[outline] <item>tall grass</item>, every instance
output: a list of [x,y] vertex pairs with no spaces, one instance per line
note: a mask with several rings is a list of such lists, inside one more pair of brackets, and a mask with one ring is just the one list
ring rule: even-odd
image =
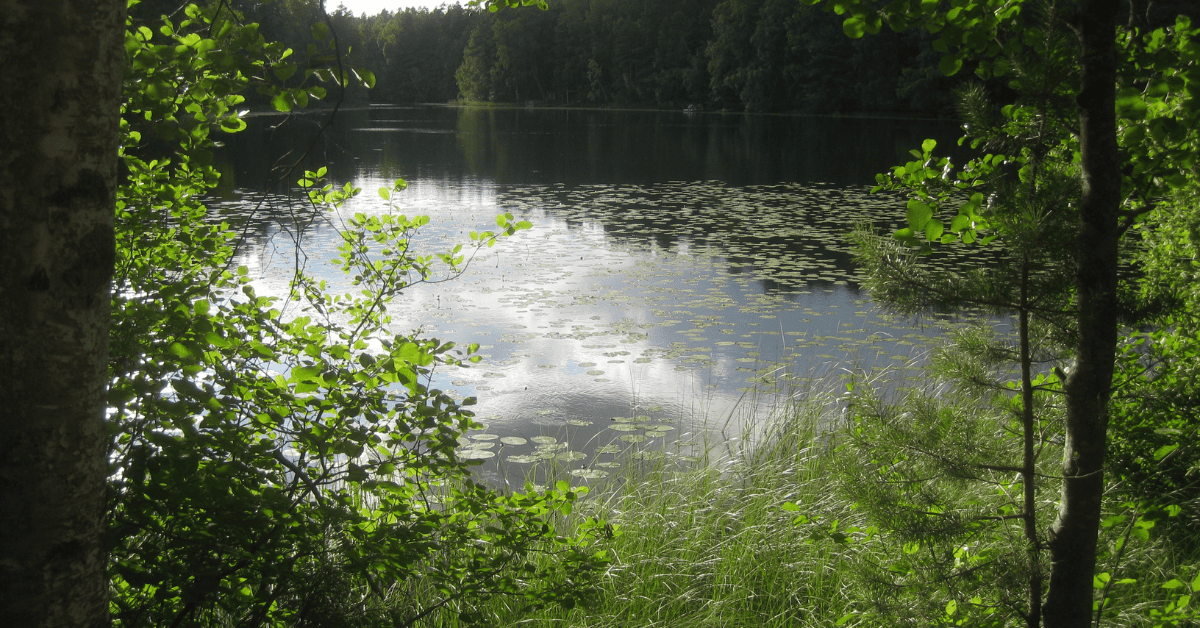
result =
[[680,467],[668,457],[625,466],[622,472],[597,489],[579,509],[578,516],[602,515],[616,527],[617,535],[607,543],[614,561],[598,604],[588,609],[546,611],[531,617],[501,606],[495,608],[497,624],[528,626],[688,626],[752,626],[757,628],[829,625],[844,614],[843,575],[848,572],[838,544],[811,537],[811,527],[792,524],[798,513],[783,509],[784,502],[793,502],[810,521],[845,519],[850,513],[829,489],[826,473],[830,455],[821,444],[821,425],[828,420],[829,396],[809,395],[796,402],[768,428],[747,441],[732,459],[706,460]]
[[[833,394],[834,382],[817,381],[764,429],[751,430],[733,456],[679,465],[669,456],[630,462],[582,501],[571,519],[601,515],[616,527],[617,535],[605,543],[614,561],[595,605],[586,609],[550,609],[534,613],[499,600],[488,611],[496,625],[539,627],[827,627],[848,619],[847,625],[942,625],[948,619],[920,614],[919,593],[894,590],[898,583],[884,573],[890,560],[902,553],[901,542],[877,528],[869,539],[855,531],[864,516],[839,484],[837,467],[856,464],[851,449],[834,449],[843,417]],[[1190,593],[1200,594],[1200,555],[1192,533],[1176,531],[1136,543],[1117,527],[1101,530],[1102,570],[1112,563],[1114,578],[1127,583],[1096,593],[1110,600],[1097,626],[1200,626],[1200,616],[1190,609],[1169,611]],[[1112,554],[1116,534],[1130,543],[1117,561]],[[1115,514],[1129,497],[1109,495]],[[840,533],[855,537],[849,544],[838,541]],[[558,522],[568,531],[573,520]]]

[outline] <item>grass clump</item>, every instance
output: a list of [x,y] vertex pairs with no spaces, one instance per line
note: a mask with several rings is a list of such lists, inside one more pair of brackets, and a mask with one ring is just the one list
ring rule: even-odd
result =
[[530,626],[779,626],[824,625],[844,614],[843,575],[848,573],[848,546],[835,541],[839,534],[861,533],[844,525],[852,511],[830,490],[827,466],[832,452],[822,444],[819,429],[831,398],[810,397],[761,435],[743,443],[742,451],[730,459],[675,465],[669,456],[643,456],[644,463],[623,465],[624,471],[577,508],[577,516],[602,516],[614,526],[607,548],[614,562],[597,605],[585,610],[551,611],[524,618],[517,609],[496,608],[497,623]]

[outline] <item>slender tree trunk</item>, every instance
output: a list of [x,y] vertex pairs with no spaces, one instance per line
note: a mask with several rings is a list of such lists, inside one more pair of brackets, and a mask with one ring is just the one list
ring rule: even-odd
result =
[[1029,260],[1026,254],[1021,261],[1019,324],[1019,344],[1021,373],[1023,450],[1022,475],[1023,495],[1024,534],[1026,538],[1028,563],[1028,597],[1026,619],[1026,628],[1039,628],[1042,612],[1043,578],[1041,560],[1041,544],[1038,536],[1036,522],[1036,456],[1034,402],[1032,378],[1032,352],[1029,334]]
[[1117,337],[1116,309],[1118,217],[1121,178],[1116,137],[1115,98],[1116,73],[1115,28],[1119,0],[1081,0],[1077,22],[1082,43],[1082,85],[1077,100],[1079,106],[1083,179],[1076,275],[1079,334],[1075,367],[1066,381],[1066,438],[1063,465],[1064,481],[1058,516],[1049,537],[1051,568],[1047,598],[1043,610],[1048,628],[1084,628],[1090,625],[1093,596],[1092,584],[1103,491],[1103,469],[1108,411]]
[[107,349],[110,311],[110,282],[115,255],[113,226],[126,0],[0,0],[0,197],[0,624],[19,627],[99,626],[108,625],[106,561],[102,543],[105,510]]

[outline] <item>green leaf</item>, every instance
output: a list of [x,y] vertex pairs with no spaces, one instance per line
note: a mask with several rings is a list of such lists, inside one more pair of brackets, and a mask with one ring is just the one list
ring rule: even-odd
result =
[[1156,461],[1162,460],[1164,458],[1169,454],[1179,448],[1180,444],[1176,443],[1175,444],[1165,445],[1159,448],[1154,452],[1153,457]]
[[313,37],[318,40],[323,42],[329,39],[331,35],[328,25],[323,22],[320,21],[313,23],[311,29]]
[[230,133],[234,133],[242,131],[247,127],[247,123],[239,117],[228,117],[222,119],[220,125],[223,131]]
[[293,105],[291,100],[285,92],[280,94],[277,94],[273,97],[271,102],[273,107],[278,111],[283,112],[291,112]]
[[858,16],[852,16],[843,21],[843,31],[850,39],[858,39],[863,37],[867,29],[867,25],[865,20]]
[[323,370],[323,366],[319,364],[309,366],[294,367],[291,372],[291,381],[296,382],[307,382],[315,380]]
[[961,69],[963,62],[961,58],[957,55],[943,56],[939,62],[939,69],[944,76],[951,76],[957,73]]
[[944,231],[944,225],[940,220],[932,219],[928,221],[925,227],[926,238],[930,241],[938,240],[942,235]]
[[205,335],[205,339],[209,345],[219,348],[228,348],[232,346],[232,343],[215,332],[207,332]]
[[868,34],[877,35],[881,30],[883,21],[881,16],[877,13],[872,14],[869,18],[865,18],[866,30]]
[[915,234],[916,232],[910,228],[903,228],[896,231],[893,236],[897,240],[906,245],[912,246],[916,244]]
[[911,199],[907,204],[907,209],[906,216],[909,228],[916,232],[925,230],[926,225],[932,217],[932,210],[929,206],[917,199]]
[[937,145],[936,140],[932,139],[925,139],[922,143],[921,147],[923,154],[931,154]]
[[357,68],[352,68],[352,71],[360,83],[369,89],[375,88],[376,80],[375,75],[369,70]]
[[1116,97],[1116,109],[1118,117],[1133,120],[1140,120],[1146,117],[1147,106],[1143,98],[1141,91],[1136,88],[1126,88],[1119,91]]

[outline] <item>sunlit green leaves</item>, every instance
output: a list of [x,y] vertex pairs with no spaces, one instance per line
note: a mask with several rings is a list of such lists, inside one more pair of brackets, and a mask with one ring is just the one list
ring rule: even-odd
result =
[[1142,92],[1135,88],[1126,88],[1118,92],[1116,99],[1117,115],[1123,118],[1133,120],[1139,120],[1145,118],[1147,110],[1147,104],[1143,101]]
[[907,204],[907,212],[906,216],[909,227],[915,232],[924,231],[926,224],[931,220],[933,213],[930,206],[918,199],[914,198],[909,200]]
[[366,88],[371,89],[375,87],[376,83],[375,74],[368,70],[360,68],[353,68],[351,70],[358,81]]
[[[117,194],[118,275],[113,293],[111,425],[111,501],[112,613],[122,625],[178,625],[194,607],[238,623],[288,623],[315,573],[366,592],[371,582],[417,583],[432,601],[468,614],[475,603],[501,591],[540,604],[575,604],[587,594],[586,587],[561,587],[558,572],[520,583],[509,576],[514,557],[552,545],[575,583],[585,584],[606,562],[587,533],[563,542],[542,515],[569,510],[578,490],[506,498],[469,483],[466,462],[455,456],[455,439],[469,423],[468,398],[459,403],[428,386],[434,368],[459,361],[453,343],[391,333],[386,302],[413,280],[424,281],[439,258],[457,274],[466,263],[457,248],[442,256],[417,254],[408,247],[411,235],[428,223],[428,217],[357,216],[349,222],[343,249],[345,269],[358,277],[357,295],[330,295],[322,284],[297,271],[287,302],[257,293],[246,265],[234,265],[236,234],[229,224],[214,221],[199,200],[215,188],[219,175],[212,166],[212,131],[242,131],[241,91],[256,88],[277,110],[292,110],[327,92],[310,81],[335,79],[328,68],[306,68],[301,85],[279,86],[300,74],[286,60],[291,50],[263,41],[255,25],[234,23],[220,4],[209,9],[188,5],[181,22],[131,26],[125,38],[127,61],[121,149],[129,174]],[[327,182],[325,168],[304,172],[298,182],[316,208],[334,209],[360,190]],[[171,146],[171,158],[142,160],[137,145],[146,136]],[[498,235],[489,235],[480,246],[530,226],[509,216]],[[381,614],[388,600],[366,597],[371,607]],[[351,71],[364,85],[375,83],[370,72]],[[415,571],[436,552],[438,567]],[[334,40],[320,25],[313,30],[318,40]],[[287,309],[299,301],[311,316]]]
[[843,22],[843,30],[846,35],[854,40],[860,38],[865,34],[878,34],[882,26],[882,18],[877,12],[862,12],[853,14]]

